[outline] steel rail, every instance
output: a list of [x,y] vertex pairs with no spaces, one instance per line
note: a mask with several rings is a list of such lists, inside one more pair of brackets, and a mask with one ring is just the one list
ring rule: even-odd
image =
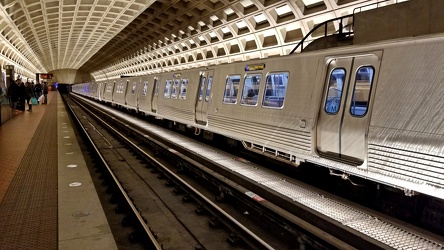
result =
[[[82,130],[83,134],[87,137],[96,154],[100,159],[103,164],[106,168],[109,174],[116,185],[121,194],[131,209],[132,212],[139,222],[144,231],[152,244],[152,249],[161,250],[162,248],[160,244],[159,244],[149,228],[144,221],[144,220],[136,208],[120,183],[114,174],[110,167],[106,162],[99,150],[87,132],[85,128],[81,123],[80,120],[72,108],[71,105],[67,104],[67,108],[68,107],[72,116],[79,125]],[[73,99],[71,99],[83,108],[85,107],[77,101]],[[94,116],[96,114],[90,113]]]
[[[240,236],[242,239],[242,236],[247,236],[247,239],[243,238],[244,242],[254,242],[252,244],[261,246],[261,249],[275,249],[264,241],[258,236],[251,231],[222,209],[198,191],[169,169],[159,161],[147,153],[145,151],[135,144],[124,135],[120,132],[107,123],[101,118],[96,114],[88,110],[91,114],[93,116],[114,133],[139,152],[145,157],[149,158],[150,161],[154,163],[169,175],[179,182],[182,186],[189,190],[196,195],[202,201],[209,205],[211,211],[214,211],[220,216],[227,219],[230,224],[229,225],[233,231],[244,232]],[[167,150],[171,148],[156,140],[152,138],[149,138],[155,142],[155,144],[160,145]],[[124,124],[125,127],[130,128],[130,125]],[[118,121],[117,119],[114,120]]]

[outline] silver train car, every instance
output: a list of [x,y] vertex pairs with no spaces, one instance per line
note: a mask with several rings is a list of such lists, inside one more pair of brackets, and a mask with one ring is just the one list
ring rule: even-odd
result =
[[296,165],[308,162],[328,168],[345,179],[355,176],[400,189],[407,195],[422,193],[444,200],[444,113],[441,109],[444,104],[444,36],[425,36],[384,41],[365,45],[340,47],[264,59],[171,72],[74,85],[73,92],[147,115],[170,120],[196,130],[219,134],[229,138],[241,141],[245,148]]

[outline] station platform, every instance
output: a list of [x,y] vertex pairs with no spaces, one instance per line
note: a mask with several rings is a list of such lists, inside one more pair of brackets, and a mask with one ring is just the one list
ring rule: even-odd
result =
[[55,91],[48,94],[48,104],[33,106],[32,112],[25,111],[15,115],[0,127],[0,249],[117,249],[116,244],[79,146],[69,115],[59,93]]

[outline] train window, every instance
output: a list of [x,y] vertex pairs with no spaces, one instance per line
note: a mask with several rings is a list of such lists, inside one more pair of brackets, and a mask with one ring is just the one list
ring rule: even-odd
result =
[[166,80],[166,84],[164,92],[164,97],[166,98],[170,98],[171,92],[172,80]]
[[374,74],[374,68],[371,66],[363,66],[358,69],[354,85],[353,94],[350,107],[350,112],[353,116],[362,117],[366,115],[368,107],[373,80]]
[[203,93],[205,85],[206,79],[206,77],[202,76],[200,81],[199,94],[199,100],[200,102],[203,98]]
[[211,89],[212,84],[213,76],[209,76],[207,87],[206,92],[206,96],[205,101],[207,101],[208,102],[210,97]]
[[186,79],[182,79],[182,80],[180,88],[180,93],[179,98],[182,99],[186,99],[186,97],[188,82],[190,80]]
[[154,96],[158,96],[159,90],[159,82],[158,78],[155,78],[154,81],[153,90]]
[[142,94],[144,96],[146,96],[148,86],[148,82],[146,81],[145,80],[143,89]]
[[245,77],[244,82],[241,99],[241,104],[246,105],[257,105],[257,101],[259,90],[259,88],[262,76],[261,74],[250,74]]
[[224,98],[223,103],[228,104],[233,104],[237,103],[237,95],[239,87],[241,76],[239,75],[230,75],[228,76],[227,77],[226,84],[224,94]]
[[124,93],[123,88],[124,90],[124,84],[122,83],[120,83],[120,88],[119,93]]
[[134,95],[136,90],[136,86],[138,84],[135,82],[133,82],[132,91],[132,95]]
[[289,73],[287,72],[278,72],[274,73],[269,73],[266,78],[266,81],[262,103],[262,107],[278,108],[282,108],[284,103],[288,83]]
[[179,90],[180,79],[175,79],[173,84],[171,94],[171,98],[177,98]]
[[346,74],[346,72],[344,68],[337,68],[333,70],[332,70],[330,74],[328,86],[328,91],[325,103],[324,109],[327,114],[337,114],[340,108],[341,101],[343,90],[343,85],[345,80]]
[[118,83],[116,89],[116,93],[121,93],[121,85],[122,84]]

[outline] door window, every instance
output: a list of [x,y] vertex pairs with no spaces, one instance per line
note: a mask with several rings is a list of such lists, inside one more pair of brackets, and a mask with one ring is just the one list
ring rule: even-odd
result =
[[159,88],[159,81],[156,77],[154,80],[154,87],[153,85],[154,89],[154,96],[158,96]]
[[209,76],[208,81],[206,92],[206,96],[205,101],[207,101],[208,102],[210,97],[211,89],[212,84],[213,76]]
[[[134,95],[136,90],[136,87],[137,83],[135,82],[133,82],[132,91],[132,95]],[[127,83],[129,84],[129,80]]]
[[200,102],[203,98],[203,93],[205,85],[206,77],[203,76],[203,73],[201,76],[201,79],[199,91],[199,100]]
[[366,115],[368,109],[368,105],[370,97],[371,89],[373,81],[374,73],[374,68],[370,66],[365,66],[359,68],[357,72],[353,91],[353,95],[350,106],[350,113],[354,116],[358,117],[362,117]]
[[329,79],[328,88],[328,92],[326,98],[324,109],[327,114],[337,114],[340,108],[341,100],[343,91],[343,87],[346,75],[346,72],[344,68],[336,68],[331,71]]

